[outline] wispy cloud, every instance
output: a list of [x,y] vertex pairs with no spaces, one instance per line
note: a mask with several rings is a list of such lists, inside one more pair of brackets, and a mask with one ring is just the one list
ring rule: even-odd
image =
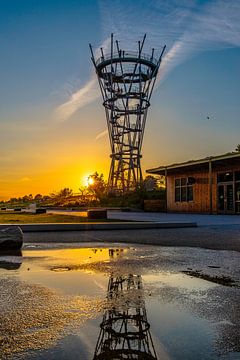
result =
[[[163,58],[158,78],[157,84],[160,84],[174,68],[188,59],[202,52],[240,46],[240,2],[233,0],[219,0],[209,1],[204,3],[196,0],[184,0],[180,2],[175,0],[170,1],[160,0],[149,0],[147,4],[144,0],[138,0],[138,6],[129,0],[123,3],[119,0],[115,0],[108,2],[101,0],[100,5],[103,19],[102,24],[105,33],[109,32],[109,29],[114,28],[116,35],[120,39],[123,46],[128,47],[130,43],[134,43],[143,33],[147,33],[148,40],[146,44],[146,51],[148,44],[157,49],[161,50],[161,46],[167,44],[167,50]],[[110,17],[106,15],[113,12],[117,12],[118,16]]]
[[164,79],[174,68],[188,59],[202,52],[206,51],[219,50],[227,48],[236,47],[240,47],[240,24],[239,20],[240,14],[240,2],[233,1],[229,0],[228,2],[219,0],[210,3],[204,7],[200,8],[196,11],[192,13],[192,20],[186,27],[179,39],[176,39],[168,51],[163,59],[160,73],[159,74],[159,79]]
[[[99,0],[100,9],[102,16],[102,30],[106,39],[101,46],[106,50],[109,48],[109,35],[112,31],[120,41],[120,46],[128,48],[134,45],[141,35],[147,33],[148,39],[146,46],[146,51],[150,50],[149,45],[161,51],[161,47],[166,44],[168,49],[163,59],[155,88],[160,84],[174,68],[188,59],[202,52],[240,46],[240,1],[232,0],[216,0],[203,3],[196,0],[183,0],[180,2],[176,0],[169,1],[161,0],[139,0],[137,5],[129,0],[124,1],[118,0],[107,1],[103,0]],[[84,106],[94,101],[100,96],[100,92],[95,74],[93,74],[83,87],[71,94],[70,98],[66,102],[59,106],[56,112],[58,119],[65,120],[69,118],[77,111]],[[99,134],[96,138],[100,138],[104,135]]]
[[19,180],[22,182],[28,182],[32,180],[28,177],[24,177]]
[[105,130],[101,132],[98,134],[97,135],[95,139],[96,140],[98,140],[104,137],[108,134],[108,130],[106,128]]
[[[69,99],[58,107],[55,112],[56,118],[60,121],[64,121],[68,119],[77,111],[83,107],[96,100],[100,95],[100,91],[96,75],[94,71],[91,76],[89,80],[79,89],[71,94]],[[109,48],[110,40],[109,36],[94,52],[97,59],[100,55],[100,48],[103,48],[105,52]]]
[[56,110],[56,115],[58,120],[60,121],[64,121],[69,118],[78,110],[84,106],[87,105],[95,100],[99,97],[99,91],[95,73],[93,74],[89,81],[81,88],[74,93],[70,96],[69,100],[59,106]]

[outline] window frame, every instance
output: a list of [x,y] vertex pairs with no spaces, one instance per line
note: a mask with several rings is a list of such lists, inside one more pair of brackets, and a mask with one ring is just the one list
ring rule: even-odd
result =
[[[194,200],[194,189],[193,185],[195,184],[189,184],[188,181],[188,177],[178,177],[174,179],[174,187],[175,203],[182,202],[193,202]],[[191,192],[188,191],[191,189]]]

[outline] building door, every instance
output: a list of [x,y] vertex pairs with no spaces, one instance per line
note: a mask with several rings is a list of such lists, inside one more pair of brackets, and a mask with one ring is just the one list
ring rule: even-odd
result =
[[230,214],[234,213],[234,198],[233,183],[227,183],[229,184],[224,184],[218,185],[218,212],[221,213],[226,214]]

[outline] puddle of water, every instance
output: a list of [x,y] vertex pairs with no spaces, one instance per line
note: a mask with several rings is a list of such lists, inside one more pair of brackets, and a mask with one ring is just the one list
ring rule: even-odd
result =
[[155,285],[159,287],[164,286],[179,287],[177,288],[185,289],[189,291],[200,290],[207,290],[217,285],[207,281],[201,280],[203,279],[193,278],[191,277],[181,273],[163,272],[160,273],[162,274],[148,274],[143,276],[143,279],[148,283]]
[[[214,351],[214,345],[218,335],[214,324],[187,307],[188,302],[206,298],[205,302],[211,301],[207,297],[208,291],[219,286],[206,281],[183,274],[169,271],[156,271],[156,255],[149,252],[149,267],[142,267],[143,250],[124,247],[106,248],[99,248],[24,250],[20,256],[7,255],[0,257],[0,310],[2,317],[0,331],[0,343],[5,358],[28,359],[75,359],[157,359],[212,360],[220,358]],[[134,267],[129,266],[130,259],[134,259]],[[124,259],[128,259],[128,266],[124,266]],[[141,265],[136,266],[138,256]],[[234,359],[234,353],[227,359]]]
[[23,252],[25,259],[20,270],[20,279],[33,283],[37,283],[50,288],[62,291],[64,294],[71,295],[83,295],[92,296],[103,295],[107,285],[107,277],[103,274],[99,273],[95,273],[91,270],[85,271],[76,271],[72,270],[72,266],[77,267],[84,264],[89,264],[93,262],[106,261],[110,259],[109,249],[99,249],[85,248],[87,249],[45,250],[34,251],[28,250]]

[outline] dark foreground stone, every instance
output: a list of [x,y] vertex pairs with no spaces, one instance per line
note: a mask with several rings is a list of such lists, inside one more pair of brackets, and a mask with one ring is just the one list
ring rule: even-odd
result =
[[1,251],[10,250],[14,250],[21,249],[23,242],[23,233],[20,227],[16,226],[12,226],[4,229],[0,230],[0,253]]

